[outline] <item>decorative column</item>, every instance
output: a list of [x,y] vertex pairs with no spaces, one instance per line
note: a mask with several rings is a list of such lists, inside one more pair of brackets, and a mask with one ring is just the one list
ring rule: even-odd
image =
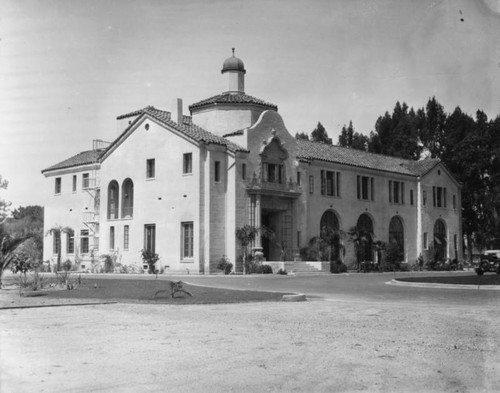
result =
[[262,258],[263,256],[263,250],[261,242],[261,233],[260,229],[262,224],[261,223],[261,195],[257,193],[255,203],[255,226],[258,230],[255,240],[253,249],[252,250],[254,254],[255,257],[259,257]]

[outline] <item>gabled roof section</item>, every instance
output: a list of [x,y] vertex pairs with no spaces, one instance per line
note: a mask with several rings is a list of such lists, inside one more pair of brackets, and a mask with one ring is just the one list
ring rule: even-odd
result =
[[43,173],[50,171],[64,169],[84,165],[94,164],[98,162],[100,157],[104,153],[105,149],[98,149],[96,150],[85,151],[76,155],[47,168],[42,170],[42,174]]
[[367,152],[359,150],[321,143],[301,140],[298,140],[299,151],[298,152],[298,159],[308,161],[313,160],[317,160],[364,168],[372,169],[417,177],[424,175],[441,162],[439,159],[427,159],[419,161],[410,160]]
[[115,146],[120,143],[127,134],[144,116],[148,116],[162,124],[174,129],[197,142],[202,142],[208,144],[216,144],[224,146],[231,152],[249,152],[246,149],[220,136],[213,134],[190,122],[186,122],[183,124],[179,124],[171,120],[171,116],[170,112],[157,109],[152,106],[147,106],[145,108],[123,115],[117,117],[117,119],[122,119],[135,116],[136,118],[118,138],[111,144],[103,155],[114,149]]
[[279,109],[276,105],[246,94],[244,93],[234,93],[226,92],[219,95],[214,96],[204,100],[200,101],[189,106],[189,111],[207,106],[210,106],[216,104],[252,104],[256,105],[277,111]]
[[171,114],[170,112],[157,109],[152,106],[147,106],[147,107],[125,114],[121,115],[116,118],[118,120],[124,119],[126,118],[139,116],[145,113],[155,114],[157,117],[161,117],[170,120],[171,118]]

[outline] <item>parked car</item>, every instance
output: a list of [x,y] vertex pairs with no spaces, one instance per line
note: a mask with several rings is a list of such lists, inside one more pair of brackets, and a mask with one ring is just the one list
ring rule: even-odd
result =
[[482,275],[486,272],[495,272],[500,275],[500,250],[488,250],[483,254],[482,253],[479,262],[475,263],[475,270],[478,275]]

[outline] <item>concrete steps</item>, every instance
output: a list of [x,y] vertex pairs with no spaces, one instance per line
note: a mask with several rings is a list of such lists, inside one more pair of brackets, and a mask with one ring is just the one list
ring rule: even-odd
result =
[[293,269],[293,274],[298,275],[304,276],[305,275],[326,275],[331,273],[328,271],[323,271],[316,268],[306,263],[307,262],[297,261],[299,262],[294,262]]

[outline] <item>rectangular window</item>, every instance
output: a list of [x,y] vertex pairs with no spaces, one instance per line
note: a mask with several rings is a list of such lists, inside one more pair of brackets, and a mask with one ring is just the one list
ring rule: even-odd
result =
[[424,233],[423,236],[423,247],[426,251],[428,248],[428,240],[427,233]]
[[113,226],[110,227],[109,238],[109,248],[110,250],[114,250],[115,246],[115,227]]
[[80,246],[81,252],[82,254],[86,254],[89,253],[89,230],[81,230],[80,235]]
[[434,187],[433,185],[433,206],[436,207],[442,207],[446,208],[447,206],[447,191],[445,187]]
[[457,234],[454,234],[453,236],[454,246],[455,256],[457,255],[458,247],[458,238]]
[[263,180],[267,182],[276,183],[282,184],[284,176],[284,170],[283,165],[278,164],[264,163],[263,164],[263,168],[264,178]]
[[301,184],[301,172],[297,172],[297,185],[300,186]]
[[220,182],[220,170],[221,164],[220,166],[220,161],[215,161],[214,164],[214,181],[216,182]]
[[425,191],[423,191],[423,206],[426,207],[427,205],[427,192]]
[[301,246],[301,231],[297,231],[297,248],[300,248]]
[[309,176],[309,193],[312,194],[314,193],[314,176],[310,175],[312,176]]
[[72,189],[73,193],[77,191],[77,175],[73,175],[72,182]]
[[89,173],[85,173],[83,174],[82,175],[82,189],[87,189],[91,186],[90,185]]
[[147,159],[146,164],[146,178],[149,179],[155,178],[155,159]]
[[194,235],[193,228],[193,222],[185,222],[181,224],[182,249],[182,253],[181,257],[182,259],[193,258],[193,246],[194,242],[193,233]]
[[184,153],[183,158],[183,174],[191,174],[192,172],[192,153]]
[[55,193],[56,195],[61,194],[61,191],[62,181],[61,177],[57,177],[56,179],[55,177]]
[[340,196],[340,173],[338,172],[321,170],[321,179],[322,183],[321,192],[322,195],[335,196],[337,197]]
[[453,195],[452,199],[453,203],[453,209],[456,209],[456,195]]
[[74,233],[72,232],[66,234],[66,253],[69,254],[74,254]]
[[404,204],[404,182],[396,181],[389,181],[389,201],[390,203],[399,204]]
[[358,199],[367,200],[374,200],[374,177],[360,176],[358,174],[357,179],[357,195]]
[[410,190],[410,204],[413,205],[414,205],[414,197],[413,190]]
[[321,170],[321,195],[325,195],[326,193],[326,175],[324,170]]
[[246,180],[246,164],[243,163],[242,166],[242,179],[245,180]]
[[124,239],[123,246],[124,250],[128,250],[129,248],[129,227],[130,226],[126,225],[124,227]]
[[155,248],[156,228],[155,224],[146,224],[144,227],[144,250],[145,250],[154,254],[155,252]]

